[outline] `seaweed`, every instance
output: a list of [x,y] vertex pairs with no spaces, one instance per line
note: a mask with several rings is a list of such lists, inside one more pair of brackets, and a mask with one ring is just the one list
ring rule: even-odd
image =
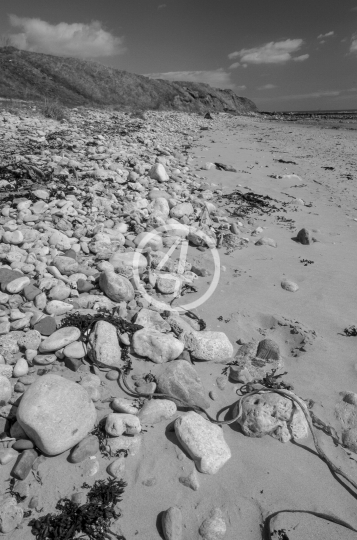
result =
[[[60,499],[55,507],[59,511],[58,515],[49,513],[37,519],[32,519],[29,523],[32,533],[36,538],[36,540],[73,540],[76,538],[87,538],[90,540],[101,540],[114,538],[118,540],[125,540],[124,536],[113,533],[110,529],[112,521],[117,519],[121,516],[121,512],[115,506],[122,500],[121,497],[127,484],[123,480],[111,479],[105,480],[98,480],[90,490],[87,495],[87,503],[79,505],[66,498]],[[84,484],[83,488],[89,488],[88,484]],[[82,533],[85,536],[77,536]]]
[[349,327],[344,329],[343,331],[345,335],[345,336],[349,337],[353,337],[357,336],[357,327],[354,325],[353,325]]

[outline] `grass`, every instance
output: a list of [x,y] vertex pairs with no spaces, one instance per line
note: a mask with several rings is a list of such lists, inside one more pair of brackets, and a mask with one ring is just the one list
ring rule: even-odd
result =
[[37,110],[47,118],[55,119],[59,121],[67,119],[67,111],[65,107],[57,100],[51,100],[46,98],[43,102],[37,105]]

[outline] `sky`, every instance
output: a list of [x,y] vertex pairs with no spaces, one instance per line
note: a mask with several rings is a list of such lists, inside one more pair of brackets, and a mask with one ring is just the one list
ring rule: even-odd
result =
[[116,68],[157,78],[205,82],[219,88],[231,89],[239,95],[252,99],[262,111],[357,109],[357,0],[103,0],[0,0],[0,35],[4,44],[10,41],[14,46],[26,50],[64,56],[73,56],[99,62]]

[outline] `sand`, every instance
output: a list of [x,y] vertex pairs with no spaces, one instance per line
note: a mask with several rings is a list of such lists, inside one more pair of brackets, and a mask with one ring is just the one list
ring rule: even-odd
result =
[[[337,130],[324,127],[322,122],[315,125],[293,124],[254,117],[233,117],[227,120],[218,118],[195,141],[192,156],[199,169],[205,162],[220,162],[234,166],[236,173],[212,169],[198,172],[210,183],[221,185],[224,195],[237,188],[246,194],[248,190],[277,199],[279,208],[284,202],[286,212],[251,215],[254,225],[243,219],[249,242],[248,247],[230,252],[225,248],[220,248],[221,277],[215,293],[195,312],[206,321],[208,330],[224,331],[237,351],[237,340],[272,338],[279,344],[284,358],[284,380],[293,384],[296,395],[315,401],[314,412],[341,432],[333,410],[341,400],[340,391],[357,391],[357,338],[343,336],[343,329],[356,323],[357,215],[356,152],[357,132],[343,125]],[[144,434],[140,454],[127,460],[124,478],[128,485],[121,504],[122,516],[113,530],[122,533],[127,540],[157,540],[162,539],[158,517],[161,512],[176,505],[182,510],[185,540],[199,539],[199,526],[215,506],[222,509],[228,526],[224,540],[261,540],[261,527],[266,517],[281,510],[302,510],[332,514],[357,528],[356,495],[346,484],[333,476],[326,465],[316,454],[311,436],[298,443],[282,443],[268,436],[261,438],[246,438],[234,424],[222,427],[233,456],[215,476],[198,474],[200,487],[196,492],[181,484],[178,479],[191,473],[194,468],[193,462],[181,448],[168,421],[148,428]],[[71,493],[87,479],[83,464],[72,465],[59,456],[43,465],[43,484],[52,488],[39,488],[45,511],[53,510],[55,500]],[[215,390],[217,398],[210,406],[211,416],[237,401],[237,383],[229,382],[223,391],[218,389],[215,382],[225,366],[197,361],[195,366],[207,390]],[[357,455],[335,447],[329,437],[319,431],[321,443],[328,454],[357,480]],[[305,247],[292,239],[303,226],[310,229],[317,241]],[[327,538],[355,538],[357,534],[336,525]],[[25,524],[7,537],[12,540],[27,540],[33,537]],[[203,254],[191,247],[189,256],[212,267],[208,251]],[[300,287],[296,293],[287,292],[279,285],[284,277],[293,281]],[[277,248],[253,245],[260,236],[266,236],[277,241]],[[309,537],[323,539],[317,534],[326,524],[316,518]],[[250,232],[260,225],[264,230],[263,234],[251,237]],[[115,396],[123,395],[113,381],[109,386]],[[102,461],[100,477],[106,478],[104,459]],[[2,481],[10,472],[1,467]],[[142,360],[142,372],[148,372],[148,365]],[[305,266],[300,262],[303,258],[314,262]],[[304,538],[287,533],[289,540]],[[225,209],[225,198],[218,204]],[[279,163],[281,159],[297,164]],[[153,374],[158,366],[150,365]],[[276,220],[282,215],[286,222]]]

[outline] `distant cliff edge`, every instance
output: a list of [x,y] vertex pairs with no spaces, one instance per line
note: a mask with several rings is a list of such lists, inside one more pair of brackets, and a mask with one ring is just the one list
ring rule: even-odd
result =
[[182,82],[171,82],[164,80],[158,80],[116,69],[97,63],[70,57],[62,57],[19,50],[13,47],[1,47],[0,52],[0,97],[29,100],[55,99],[67,106],[80,106],[111,105],[126,109],[174,110],[192,112],[229,112],[235,114],[245,114],[258,111],[256,105],[249,99],[240,97],[231,90],[214,88],[205,83]]

